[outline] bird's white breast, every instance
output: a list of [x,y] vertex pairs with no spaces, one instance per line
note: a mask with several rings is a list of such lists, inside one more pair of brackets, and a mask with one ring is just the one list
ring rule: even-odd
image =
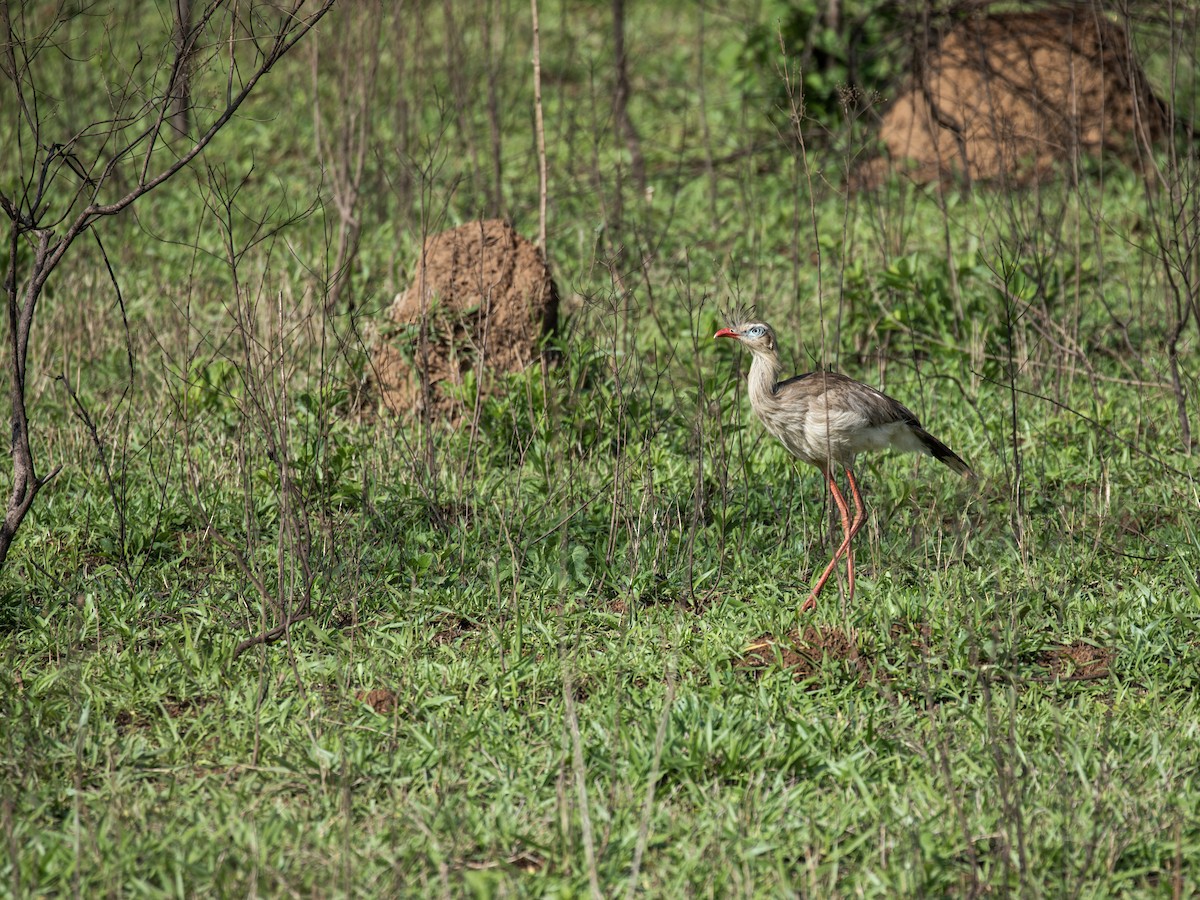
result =
[[759,403],[751,403],[767,430],[800,459],[823,468],[832,462],[843,466],[852,465],[855,457],[862,452],[892,448],[903,451],[923,451],[923,447],[908,425],[901,420],[873,426],[861,410],[846,408],[825,409],[819,398],[800,409],[772,403],[761,397]]

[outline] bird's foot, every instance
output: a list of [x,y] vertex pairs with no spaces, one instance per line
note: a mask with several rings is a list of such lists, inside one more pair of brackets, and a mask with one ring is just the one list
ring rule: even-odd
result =
[[812,592],[800,608],[799,612],[802,614],[815,609],[816,605],[817,597],[815,592]]

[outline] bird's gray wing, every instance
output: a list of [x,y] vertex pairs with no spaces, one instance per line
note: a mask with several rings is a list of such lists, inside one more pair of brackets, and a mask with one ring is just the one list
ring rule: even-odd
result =
[[913,412],[902,404],[872,387],[849,377],[835,372],[817,371],[795,376],[778,383],[775,389],[775,399],[782,404],[802,404],[806,407],[820,407],[826,403],[833,409],[854,413],[863,427],[876,427],[898,422],[919,426],[919,421]]

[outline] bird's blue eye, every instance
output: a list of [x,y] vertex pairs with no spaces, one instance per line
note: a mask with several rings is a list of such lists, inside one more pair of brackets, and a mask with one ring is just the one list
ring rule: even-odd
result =
[[764,328],[760,325],[755,325],[746,331],[747,336],[754,337],[761,337],[764,333]]

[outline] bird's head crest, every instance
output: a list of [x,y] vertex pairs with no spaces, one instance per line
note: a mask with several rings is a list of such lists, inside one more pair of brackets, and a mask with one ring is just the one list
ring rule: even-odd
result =
[[753,304],[741,304],[723,309],[721,314],[727,326],[735,329],[747,324],[759,321],[757,311]]

